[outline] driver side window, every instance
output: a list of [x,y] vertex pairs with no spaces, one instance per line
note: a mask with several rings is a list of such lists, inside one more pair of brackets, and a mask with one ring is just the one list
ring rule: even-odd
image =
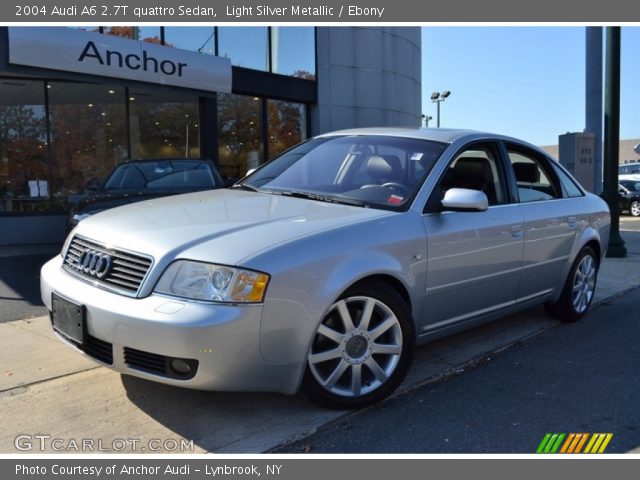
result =
[[475,144],[460,152],[449,165],[439,183],[439,190],[443,197],[449,188],[462,188],[482,191],[487,197],[489,206],[507,203],[507,197],[503,172],[497,148],[492,144]]

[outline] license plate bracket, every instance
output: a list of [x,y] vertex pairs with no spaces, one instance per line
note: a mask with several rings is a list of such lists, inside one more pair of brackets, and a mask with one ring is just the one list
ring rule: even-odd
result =
[[86,323],[85,306],[71,301],[55,293],[52,293],[52,316],[53,328],[59,333],[82,346],[85,342],[86,338]]

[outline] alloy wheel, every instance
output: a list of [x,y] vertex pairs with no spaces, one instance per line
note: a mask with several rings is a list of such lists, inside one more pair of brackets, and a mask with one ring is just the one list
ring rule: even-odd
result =
[[585,255],[580,262],[576,270],[573,283],[572,298],[573,306],[577,313],[582,313],[586,311],[591,302],[595,290],[596,274],[596,266],[594,258],[590,255]]
[[308,358],[309,369],[320,386],[335,395],[354,398],[368,394],[380,388],[391,377],[399,363],[403,348],[403,339],[401,325],[395,313],[384,303],[376,298],[365,296],[354,296],[339,300],[333,305],[317,329]]

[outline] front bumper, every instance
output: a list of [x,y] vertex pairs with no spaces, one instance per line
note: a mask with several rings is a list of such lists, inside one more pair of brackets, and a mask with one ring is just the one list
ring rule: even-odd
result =
[[[225,391],[267,391],[291,394],[297,391],[303,366],[298,364],[280,364],[268,362],[262,357],[260,350],[260,326],[262,305],[214,305],[202,302],[185,301],[154,294],[144,298],[130,298],[100,289],[63,271],[61,257],[57,256],[41,268],[41,296],[48,310],[52,311],[52,292],[86,307],[86,325],[88,336],[111,345],[114,361],[110,366],[92,355],[93,360],[119,372],[167,384],[198,389]],[[125,347],[162,356],[198,360],[196,375],[189,379],[178,379],[133,368],[125,362]],[[56,335],[68,345],[81,351],[63,335]]]

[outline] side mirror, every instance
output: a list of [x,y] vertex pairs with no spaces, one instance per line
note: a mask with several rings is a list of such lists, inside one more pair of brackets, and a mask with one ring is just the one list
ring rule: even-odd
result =
[[85,190],[90,191],[96,191],[100,189],[100,181],[94,178],[85,184]]
[[444,210],[461,211],[486,211],[488,208],[488,199],[485,193],[477,190],[458,188],[452,188],[447,190],[441,203]]

